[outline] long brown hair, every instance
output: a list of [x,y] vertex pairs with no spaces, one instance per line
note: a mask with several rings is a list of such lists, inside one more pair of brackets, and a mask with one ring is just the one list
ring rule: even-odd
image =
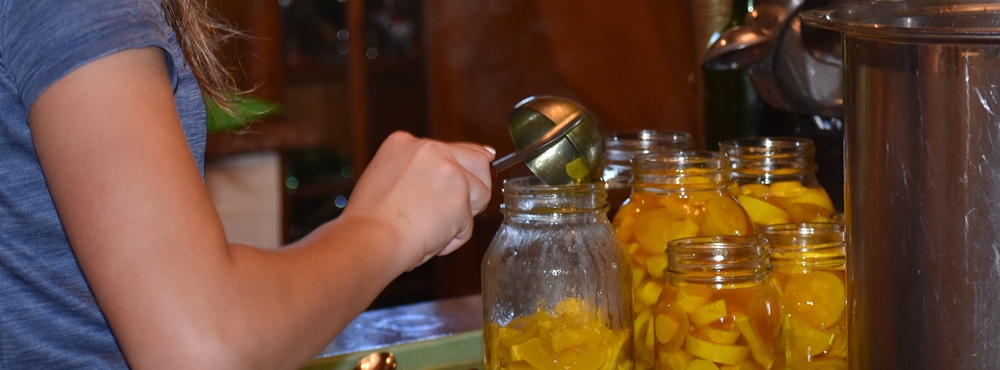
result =
[[231,37],[240,35],[240,33],[227,24],[218,21],[211,16],[203,0],[161,0],[161,6],[168,22],[176,34],[178,42],[201,87],[203,94],[228,112],[233,112],[232,102],[238,92],[235,80],[230,70],[226,68],[217,55],[222,42]]

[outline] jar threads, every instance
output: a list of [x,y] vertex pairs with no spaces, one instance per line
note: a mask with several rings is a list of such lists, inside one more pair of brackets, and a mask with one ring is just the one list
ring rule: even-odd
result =
[[668,284],[661,295],[653,319],[657,370],[687,370],[693,367],[710,369],[731,366],[744,366],[748,368],[782,369],[784,364],[781,320],[778,297],[767,278],[771,271],[767,240],[758,237],[738,236],[712,236],[674,240],[669,243]]
[[662,153],[677,150],[689,150],[693,144],[691,135],[685,132],[677,131],[653,130],[640,130],[638,131],[612,132],[604,135],[606,152],[602,178],[607,185],[608,197],[610,208],[608,215],[609,219],[613,219],[614,215],[627,198],[630,192],[632,161],[633,157],[655,153]]
[[847,323],[849,314],[846,297],[846,257],[845,224],[835,223],[811,223],[775,225],[759,228],[759,234],[770,241],[774,271],[769,277],[781,298],[786,347],[788,369],[803,369],[822,368],[847,369]]

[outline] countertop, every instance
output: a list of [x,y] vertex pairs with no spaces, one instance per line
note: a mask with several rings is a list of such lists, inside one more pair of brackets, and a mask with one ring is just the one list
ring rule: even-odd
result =
[[380,348],[444,337],[482,329],[482,300],[480,295],[462,297],[367,311],[358,316],[341,334],[316,357],[318,359],[364,351],[371,351]]

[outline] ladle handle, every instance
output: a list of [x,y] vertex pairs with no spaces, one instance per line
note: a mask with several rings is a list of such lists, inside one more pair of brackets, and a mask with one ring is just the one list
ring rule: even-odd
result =
[[565,137],[570,131],[578,126],[583,122],[584,118],[581,112],[577,112],[569,116],[550,130],[541,138],[524,149],[510,153],[499,159],[495,160],[492,164],[495,173],[505,170],[513,165],[524,161],[530,157],[539,153],[547,149],[557,143],[559,139]]

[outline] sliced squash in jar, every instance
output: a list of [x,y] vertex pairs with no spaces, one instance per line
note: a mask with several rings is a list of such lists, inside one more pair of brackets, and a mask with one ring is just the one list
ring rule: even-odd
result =
[[689,335],[685,340],[687,352],[696,357],[712,362],[730,365],[736,365],[745,359],[750,354],[750,349],[746,346],[715,344]]
[[766,369],[770,369],[774,364],[775,361],[772,353],[768,351],[768,346],[762,341],[760,337],[751,326],[749,317],[739,312],[736,316],[736,323],[741,333],[745,338],[752,353],[754,360]]
[[834,338],[834,333],[829,333],[815,328],[799,319],[794,315],[789,315],[786,319],[788,330],[786,333],[790,347],[789,351],[800,353],[809,357],[816,356],[824,353],[830,348]]
[[751,233],[746,214],[742,206],[736,200],[731,197],[718,196],[712,198],[707,202],[706,232],[715,235],[749,235]]
[[704,360],[699,359],[691,362],[687,368],[687,370],[719,370],[719,367],[715,364],[711,362]]
[[709,326],[705,326],[691,334],[694,335],[692,336],[718,344],[734,344],[739,339],[741,335],[739,331],[732,331],[719,329]]
[[751,196],[740,195],[736,198],[745,209],[753,222],[757,226],[773,225],[778,224],[789,223],[791,219],[790,215],[779,207],[768,202]]
[[798,274],[791,277],[784,289],[782,300],[783,307],[791,314],[819,329],[823,329],[837,322],[843,313],[846,306],[846,291],[842,280],[832,273],[821,271],[815,271],[808,274]]
[[720,299],[704,305],[692,312],[690,318],[692,323],[696,328],[700,328],[712,322],[721,322],[727,315],[726,303],[725,300]]
[[658,345],[657,349],[661,352],[671,352],[680,349],[684,341],[690,330],[690,325],[687,314],[677,306],[672,304],[660,307],[653,324],[656,330]]

